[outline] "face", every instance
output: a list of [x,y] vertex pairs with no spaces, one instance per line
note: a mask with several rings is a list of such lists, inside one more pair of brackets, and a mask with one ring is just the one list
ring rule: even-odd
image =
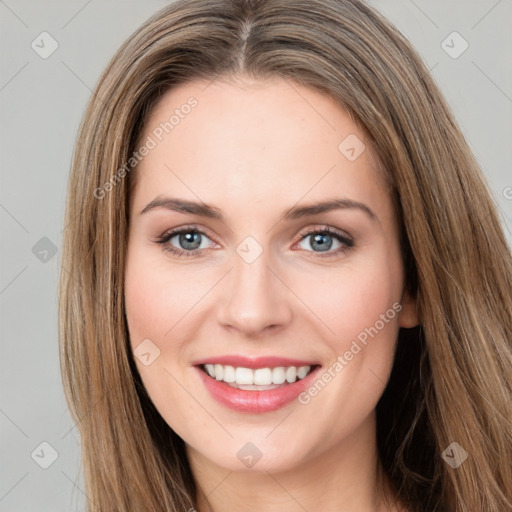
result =
[[378,163],[360,129],[337,103],[316,91],[278,79],[257,82],[246,78],[237,81],[193,82],[168,91],[152,111],[138,147],[143,146],[130,208],[130,225],[125,286],[126,311],[131,344],[141,377],[152,401],[166,422],[185,441],[190,458],[234,471],[283,471],[360,444],[375,433],[375,408],[390,375],[399,327],[416,325],[415,303],[403,294],[404,278],[397,224],[389,191]]

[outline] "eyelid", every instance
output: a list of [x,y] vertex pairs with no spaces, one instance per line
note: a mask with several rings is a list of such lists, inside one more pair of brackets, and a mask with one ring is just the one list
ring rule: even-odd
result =
[[322,225],[313,227],[306,228],[299,233],[299,241],[305,237],[317,233],[327,233],[331,235],[336,235],[341,238],[349,242],[353,243],[354,241],[353,237],[347,233],[336,228],[332,227],[328,225]]

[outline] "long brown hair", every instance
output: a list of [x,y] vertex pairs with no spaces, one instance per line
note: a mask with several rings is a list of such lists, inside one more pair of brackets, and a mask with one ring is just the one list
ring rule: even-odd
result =
[[[383,16],[360,0],[177,0],[150,18],[121,47],[102,74],[85,113],[76,144],[69,183],[63,247],[59,326],[63,380],[69,406],[80,431],[89,509],[104,512],[185,511],[195,506],[196,488],[181,440],[166,424],[152,404],[142,384],[131,354],[124,308],[123,286],[132,168],[129,163],[152,105],[172,86],[196,79],[224,76],[280,77],[318,90],[337,100],[360,125],[387,172],[401,229],[401,241],[408,290],[417,298],[420,327],[400,330],[392,377],[377,407],[378,446],[383,467],[399,499],[413,512],[503,512],[512,510],[512,350],[512,262],[496,210],[480,170],[445,100],[412,46]],[[453,469],[441,456],[456,441],[469,455],[459,467]]]

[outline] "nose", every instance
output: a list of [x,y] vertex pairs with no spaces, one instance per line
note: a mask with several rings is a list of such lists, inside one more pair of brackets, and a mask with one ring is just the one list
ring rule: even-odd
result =
[[224,293],[218,307],[218,319],[220,324],[229,329],[238,331],[248,337],[255,337],[267,330],[282,328],[291,321],[292,315],[290,300],[291,293],[283,282],[283,277],[279,275],[279,271],[273,268],[265,251],[252,263],[247,262],[237,254],[233,255],[234,267],[226,278],[224,285]]

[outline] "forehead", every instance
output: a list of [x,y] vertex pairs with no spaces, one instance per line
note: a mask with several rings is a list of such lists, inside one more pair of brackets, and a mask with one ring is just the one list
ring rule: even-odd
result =
[[256,80],[245,78],[236,81],[222,80],[209,81],[200,80],[181,85],[166,92],[150,113],[138,146],[146,144],[152,148],[138,165],[136,195],[150,201],[152,195],[167,193],[214,203],[221,202],[241,206],[256,202],[278,204],[283,201],[293,204],[306,195],[308,200],[324,199],[326,195],[345,195],[357,200],[374,203],[385,200],[381,195],[387,192],[378,160],[370,148],[363,132],[344,109],[333,99],[319,92],[284,79]]

